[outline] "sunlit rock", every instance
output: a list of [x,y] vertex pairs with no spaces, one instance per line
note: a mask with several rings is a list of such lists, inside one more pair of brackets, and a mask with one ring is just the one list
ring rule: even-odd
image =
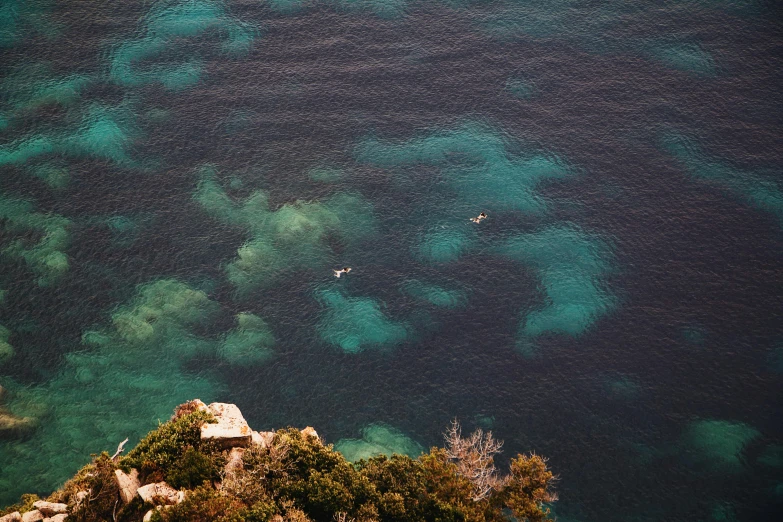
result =
[[217,423],[206,423],[201,428],[201,440],[213,440],[226,448],[238,446],[246,447],[251,443],[252,437],[252,431],[245,420],[237,406],[232,404],[218,403],[213,403],[209,405],[209,411],[217,418]]
[[159,482],[150,484],[140,487],[137,491],[138,496],[145,502],[156,504],[174,505],[179,503],[185,498],[185,493],[177,490],[173,488],[164,482]]
[[130,474],[126,474],[121,470],[117,469],[115,472],[115,479],[117,483],[122,501],[127,504],[135,497],[140,484],[138,476],[138,470],[132,469]]

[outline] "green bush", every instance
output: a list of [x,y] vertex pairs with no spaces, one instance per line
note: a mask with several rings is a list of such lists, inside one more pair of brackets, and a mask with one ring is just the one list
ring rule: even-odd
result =
[[205,484],[190,492],[180,504],[157,511],[152,518],[152,522],[240,522],[244,520],[240,515],[243,505],[238,501],[220,493],[210,486]]
[[20,499],[20,502],[7,507],[7,508],[0,510],[0,516],[12,513],[16,511],[23,513],[34,509],[33,504],[41,498],[34,494],[23,494]]
[[[520,522],[540,522],[548,520],[549,511],[545,506],[557,499],[550,489],[555,478],[543,458],[534,455],[512,458],[508,475],[500,475],[494,467],[491,436],[478,431],[468,438],[461,438],[458,424],[453,424],[445,448],[435,448],[415,459],[402,455],[380,456],[352,465],[330,445],[325,445],[317,438],[290,427],[277,432],[268,448],[252,445],[244,451],[240,468],[223,473],[228,452],[199,439],[202,423],[214,420],[211,414],[197,410],[190,404],[180,408],[174,418],[149,434],[125,457],[116,463],[105,453],[96,457],[59,490],[49,497],[50,501],[69,503],[69,522],[92,522],[114,520],[121,522],[139,522],[151,507],[138,497],[123,507],[114,477],[115,468],[140,469],[143,483],[165,480],[174,487],[188,490],[183,503],[154,511],[153,520],[164,522],[330,522],[334,521],[373,522],[506,522],[512,518]],[[20,504],[7,508],[4,513],[27,510],[38,497],[24,496]],[[471,470],[491,470],[489,483],[478,483]],[[89,491],[89,495],[77,504],[75,494],[81,491]]]
[[[204,473],[212,477],[220,472],[220,451],[213,443],[202,443],[200,436],[200,426],[206,422],[216,422],[213,414],[203,411],[195,411],[175,418],[149,433],[138,445],[119,461],[119,466],[128,473],[132,467],[139,470],[142,484],[164,480],[169,472],[178,473],[186,480],[184,475]],[[182,464],[178,464],[190,449],[197,450],[203,455],[208,456],[213,466],[213,470],[185,470]],[[191,455],[191,459],[204,463],[197,458]]]
[[189,446],[180,459],[175,462],[172,467],[166,474],[166,482],[173,487],[179,489],[185,488],[192,489],[207,481],[219,480],[221,465],[225,463],[221,455],[214,454],[207,455]]

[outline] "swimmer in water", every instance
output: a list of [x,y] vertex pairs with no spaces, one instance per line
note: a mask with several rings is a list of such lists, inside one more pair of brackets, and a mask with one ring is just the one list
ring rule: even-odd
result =
[[343,267],[342,269],[338,270],[333,270],[334,274],[335,277],[340,278],[341,275],[349,273],[352,269],[349,267]]
[[473,222],[478,224],[479,223],[483,220],[487,218],[487,214],[483,212],[481,212],[479,215],[479,216],[469,219]]

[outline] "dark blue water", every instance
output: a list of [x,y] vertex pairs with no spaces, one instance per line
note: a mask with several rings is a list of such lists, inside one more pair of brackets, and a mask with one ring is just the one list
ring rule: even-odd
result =
[[[580,2],[347,0],[274,2],[193,0],[117,4],[5,0],[0,7],[0,372],[4,411],[24,420],[22,429],[0,431],[0,502],[11,503],[24,491],[49,492],[87,461],[89,453],[111,450],[126,436],[135,441],[189,398],[235,402],[255,429],[312,425],[328,441],[353,452],[407,451],[438,444],[449,420],[457,416],[466,428],[487,427],[506,442],[502,460],[525,450],[544,454],[559,477],[558,520],[774,520],[783,507],[783,321],[783,175],[780,10],[762,1]],[[354,270],[337,280],[331,271],[344,265]],[[468,220],[483,210],[489,217],[478,225]]]

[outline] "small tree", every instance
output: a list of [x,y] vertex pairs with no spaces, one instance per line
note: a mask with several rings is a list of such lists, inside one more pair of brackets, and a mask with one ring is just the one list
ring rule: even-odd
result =
[[550,489],[556,478],[552,472],[547,468],[546,459],[533,453],[526,455],[520,455],[511,461],[510,468],[510,474],[507,478],[499,496],[504,505],[509,508],[517,519],[532,522],[541,522],[547,520],[551,510],[544,505],[557,500],[557,495]]
[[445,453],[456,464],[457,474],[469,481],[471,485],[472,500],[477,503],[484,501],[499,509],[505,508],[510,510],[517,520],[531,522],[541,522],[549,519],[550,511],[546,504],[556,501],[558,496],[550,489],[557,478],[547,467],[546,459],[533,453],[526,455],[519,455],[510,461],[510,474],[501,477],[494,463],[494,456],[501,452],[503,442],[495,439],[491,433],[478,429],[466,438],[462,437],[460,424],[455,418],[444,435],[446,444]]
[[495,439],[490,431],[485,433],[480,428],[475,431],[467,438],[463,438],[461,434],[461,426],[455,418],[444,435],[447,456],[455,461],[459,474],[469,480],[472,485],[472,500],[476,502],[486,499],[495,491],[501,489],[506,481],[500,477],[494,463],[494,456],[502,451],[503,442]]

